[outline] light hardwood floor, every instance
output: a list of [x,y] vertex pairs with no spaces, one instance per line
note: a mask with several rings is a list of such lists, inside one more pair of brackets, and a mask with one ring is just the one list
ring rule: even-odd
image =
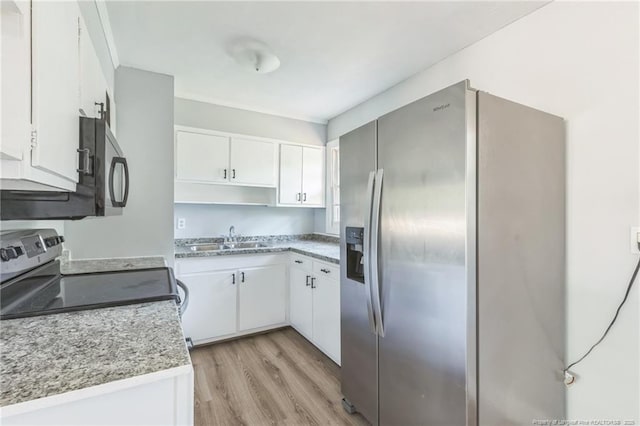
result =
[[341,402],[339,367],[293,329],[287,328],[272,332],[194,349],[191,354],[195,372],[195,422],[196,426],[224,425],[368,425],[367,421],[358,414],[350,415],[343,410]]

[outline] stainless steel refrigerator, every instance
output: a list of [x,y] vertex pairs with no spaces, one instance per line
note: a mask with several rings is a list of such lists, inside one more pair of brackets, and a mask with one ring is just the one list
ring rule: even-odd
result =
[[533,420],[565,418],[565,396],[562,378],[565,338],[565,126],[562,118],[470,88],[465,80],[376,119],[340,138],[341,237],[341,315],[342,389],[345,409],[358,411],[374,425],[495,425],[532,424]]

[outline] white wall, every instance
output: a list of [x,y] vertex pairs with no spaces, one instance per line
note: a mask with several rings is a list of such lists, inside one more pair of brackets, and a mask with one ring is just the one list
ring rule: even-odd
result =
[[319,145],[326,145],[326,125],[261,113],[180,98],[175,98],[175,124],[181,125],[263,137],[308,144]]
[[219,237],[228,234],[230,226],[234,225],[237,234],[248,236],[305,234],[314,232],[314,217],[310,209],[296,208],[281,208],[261,206],[207,205],[199,205],[175,204],[175,219],[182,218],[186,219],[186,229],[175,230],[175,238]]
[[[564,117],[567,121],[567,226],[567,246],[568,362],[577,359],[597,340],[612,317],[621,299],[638,256],[629,252],[629,227],[640,223],[639,186],[639,34],[638,2],[554,2],[542,8],[375,97],[329,121],[328,138],[333,139],[383,114],[461,80],[470,79],[473,87]],[[640,419],[639,293],[637,287],[606,340],[583,363],[573,368],[581,377],[567,393],[569,419]]]
[[[264,235],[324,232],[324,226],[317,228],[320,218],[324,218],[324,209],[307,209],[243,206],[201,205],[182,204],[175,207],[175,216],[188,218],[186,230],[175,230],[175,238],[218,236],[223,233],[227,233],[231,222],[236,222],[236,230],[246,235]],[[175,98],[175,124],[220,131],[265,137],[287,141],[317,145],[325,145],[327,125],[309,122],[186,99]],[[242,223],[245,230],[241,230],[237,223]]]
[[122,215],[102,218],[89,218],[78,221],[65,222],[66,241],[65,245],[70,251],[73,259],[90,258],[164,255],[168,261],[173,262],[173,119],[174,115],[173,106],[174,81],[172,76],[119,66],[115,76],[118,129],[118,140],[128,161],[131,181],[128,205]]

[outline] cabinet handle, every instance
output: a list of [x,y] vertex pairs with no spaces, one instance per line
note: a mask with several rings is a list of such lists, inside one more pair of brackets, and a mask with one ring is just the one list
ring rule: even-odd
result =
[[296,201],[301,201],[300,195],[301,195],[300,193],[296,193]]
[[241,282],[244,283],[245,281],[245,273],[243,272],[241,272]]
[[310,284],[309,280],[311,277],[312,276],[308,275],[306,277],[306,286],[309,286]]
[[294,262],[298,264],[302,264],[303,262],[300,260],[295,260]]
[[223,169],[224,174],[223,178],[226,179],[227,179],[227,169],[225,169],[227,168]]
[[322,272],[327,274],[330,273],[330,270],[326,269],[321,269],[321,273]]
[[232,178],[235,179],[236,177],[236,169],[232,169]]
[[234,272],[232,275],[232,284],[235,285],[236,283],[236,275]]
[[315,277],[311,277],[311,288],[314,289],[317,287],[314,284],[316,279]]
[[307,200],[307,193],[304,193],[303,196],[303,202],[306,202]]

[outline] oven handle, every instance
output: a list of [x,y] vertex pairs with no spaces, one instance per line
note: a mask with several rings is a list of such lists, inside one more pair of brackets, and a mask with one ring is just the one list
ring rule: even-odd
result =
[[188,306],[189,302],[189,290],[187,286],[181,281],[180,280],[176,280],[176,285],[182,289],[184,293],[184,297],[179,307],[179,313],[181,317],[182,317]]
[[[129,191],[129,173],[128,166],[126,158],[122,157],[113,157],[112,160],[109,173],[109,188],[112,205],[114,207],[125,207],[128,199]],[[123,201],[115,201],[114,174],[116,164],[122,164],[124,169],[125,181],[125,188],[123,197]]]

